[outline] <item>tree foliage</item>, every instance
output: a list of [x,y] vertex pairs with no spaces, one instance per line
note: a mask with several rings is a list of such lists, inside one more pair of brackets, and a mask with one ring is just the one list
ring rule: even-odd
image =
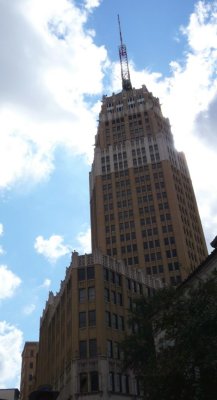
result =
[[125,339],[122,345],[125,355],[123,369],[132,369],[142,384],[144,393],[143,398],[149,400],[215,400],[217,391],[217,274],[204,282],[199,280],[196,286],[189,289],[183,288],[175,289],[169,288],[158,290],[153,297],[144,297],[136,301],[136,306],[132,311],[129,323],[131,327],[131,333]]

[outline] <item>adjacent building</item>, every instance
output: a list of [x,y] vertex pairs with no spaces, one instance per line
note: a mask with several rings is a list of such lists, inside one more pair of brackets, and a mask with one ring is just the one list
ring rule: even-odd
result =
[[61,391],[58,400],[87,398],[91,399],[126,399],[134,397],[139,398],[139,386],[135,378],[130,372],[127,374],[122,372],[121,365],[122,354],[120,348],[120,343],[129,329],[127,322],[128,310],[132,308],[136,297],[149,294],[156,288],[160,286],[160,282],[154,281],[150,278],[145,276],[144,271],[135,270],[125,264],[98,251],[80,256],[75,252],[73,253],[71,265],[67,268],[65,280],[61,282],[60,292],[54,295],[51,291],[40,324],[40,336],[37,365],[36,382],[37,387],[46,383],[52,385],[53,390]]
[[20,400],[28,400],[28,398],[29,394],[33,391],[35,383],[36,363],[38,347],[38,342],[32,342],[28,341],[27,343],[26,341],[22,354],[22,358],[21,377],[20,398]]
[[16,388],[11,388],[9,389],[0,389],[0,400],[17,400],[19,399],[19,395],[20,393],[18,389]]

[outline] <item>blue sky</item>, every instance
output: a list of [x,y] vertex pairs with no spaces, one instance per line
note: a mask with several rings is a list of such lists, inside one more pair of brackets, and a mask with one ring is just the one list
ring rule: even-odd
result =
[[49,290],[56,292],[70,262],[70,254],[75,248],[81,253],[90,251],[89,206],[88,175],[93,154],[94,135],[96,134],[98,114],[102,95],[119,91],[121,87],[118,47],[119,42],[117,14],[120,14],[124,41],[127,46],[133,86],[139,87],[144,83],[161,101],[164,115],[169,117],[177,148],[185,152],[193,181],[207,242],[211,241],[217,232],[217,195],[215,173],[217,166],[216,134],[217,122],[217,1],[194,1],[154,0],[150,2],[142,0],[32,0],[1,0],[0,8],[0,188],[0,387],[13,387],[19,384],[21,353],[25,341],[38,339],[39,321]]

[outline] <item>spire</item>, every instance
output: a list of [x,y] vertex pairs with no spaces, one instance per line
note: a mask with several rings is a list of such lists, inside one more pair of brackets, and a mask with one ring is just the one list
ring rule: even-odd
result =
[[123,90],[132,90],[132,85],[131,83],[129,70],[127,53],[126,46],[123,42],[121,28],[119,14],[118,16],[119,32],[120,36],[120,40],[119,53],[121,68],[122,86]]

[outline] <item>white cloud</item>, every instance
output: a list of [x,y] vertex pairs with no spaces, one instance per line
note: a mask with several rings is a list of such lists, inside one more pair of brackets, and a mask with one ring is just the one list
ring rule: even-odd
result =
[[34,304],[30,304],[26,305],[23,309],[23,313],[28,316],[32,314],[35,310],[36,309],[36,305]]
[[14,295],[15,291],[19,286],[21,283],[21,279],[11,271],[10,271],[6,265],[0,265],[0,300],[12,297]]
[[83,231],[78,234],[76,238],[76,239],[78,243],[78,250],[81,254],[84,253],[90,253],[91,251],[91,229],[89,228],[85,231]]
[[51,280],[48,278],[46,278],[42,284],[41,287],[44,288],[49,288],[51,284]]
[[42,255],[46,258],[51,262],[55,262],[61,257],[69,253],[70,251],[70,246],[63,243],[65,239],[61,236],[57,235],[53,235],[49,238],[44,240],[43,236],[38,236],[35,241],[34,247],[37,252]]
[[[2,236],[4,232],[4,228],[2,223],[0,223],[0,238]],[[0,255],[3,255],[5,252],[2,245],[0,245]]]
[[90,154],[94,135],[96,128],[96,116],[92,110],[92,103],[85,100],[86,95],[95,95],[101,93],[104,68],[107,58],[107,54],[104,48],[95,45],[93,41],[93,32],[89,31],[85,32],[84,25],[92,8],[98,6],[100,1],[86,1],[86,8],[79,9],[74,3],[68,0],[17,0],[10,2],[3,0],[0,4],[0,45],[1,49],[0,58],[1,69],[0,84],[1,88],[0,101],[0,120],[1,128],[0,151],[0,188],[9,188],[18,181],[24,181],[32,184],[46,178],[52,173],[54,166],[54,152],[57,146],[66,146],[76,153]]
[[88,10],[92,10],[91,9],[99,6],[101,2],[101,0],[85,0],[85,6]]
[[[91,253],[91,231],[89,226],[86,230],[83,230],[76,235],[74,242],[73,240],[74,244],[65,244],[63,236],[57,235],[53,235],[49,237],[51,238],[46,239],[41,235],[36,238],[34,245],[35,250],[40,254],[47,258],[49,262],[54,263],[61,257],[64,256],[72,251],[72,249],[76,249],[80,254],[87,253]],[[46,278],[41,286],[42,287],[49,287],[51,283],[51,279]]]
[[14,326],[9,324],[5,321],[0,321],[0,388],[7,388],[11,383],[13,379],[15,382],[19,382],[20,377],[21,363],[21,352],[22,348],[23,336],[22,332]]

